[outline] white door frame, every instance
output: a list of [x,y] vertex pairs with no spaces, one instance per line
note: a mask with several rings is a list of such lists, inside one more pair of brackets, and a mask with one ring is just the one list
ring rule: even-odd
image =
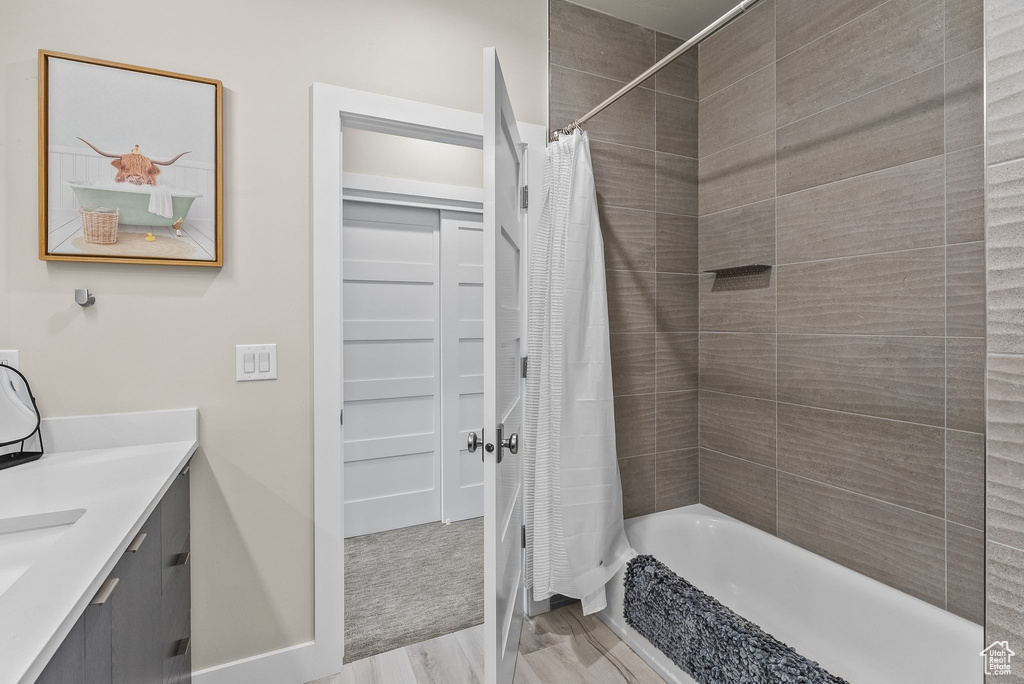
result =
[[[368,199],[352,195],[363,193],[403,194],[439,204],[473,202],[472,192],[428,183],[375,180],[376,186],[357,189],[359,178],[345,173],[342,165],[343,126],[419,139],[482,149],[483,117],[479,114],[315,82],[311,87],[310,158],[313,327],[313,393],[314,639],[310,662],[296,666],[296,684],[340,672],[344,654],[344,576],[343,431],[341,412],[343,407],[342,308],[342,198]],[[520,124],[520,135],[528,147],[528,173],[536,188],[528,215],[531,226],[539,219],[542,170],[547,134],[544,125]],[[352,180],[354,193],[342,188]],[[377,201],[389,201],[378,194]]]

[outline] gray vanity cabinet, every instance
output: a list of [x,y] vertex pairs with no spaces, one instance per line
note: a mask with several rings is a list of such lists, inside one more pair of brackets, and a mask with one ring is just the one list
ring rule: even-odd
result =
[[191,599],[189,512],[190,483],[187,468],[175,481],[117,563],[104,586],[108,588],[114,578],[116,582],[110,591],[101,590],[82,615],[37,680],[37,684],[186,684],[191,681],[190,617]]

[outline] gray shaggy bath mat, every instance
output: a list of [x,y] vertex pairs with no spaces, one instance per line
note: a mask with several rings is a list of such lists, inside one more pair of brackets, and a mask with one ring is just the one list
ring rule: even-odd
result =
[[663,652],[677,665],[701,684],[849,684],[844,680],[831,674],[815,662],[809,660],[678,576],[652,556],[642,554],[629,561],[625,575],[624,617],[627,623]]

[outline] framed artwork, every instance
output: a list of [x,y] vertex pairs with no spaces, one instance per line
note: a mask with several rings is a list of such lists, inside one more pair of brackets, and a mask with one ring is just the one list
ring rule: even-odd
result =
[[39,56],[39,255],[42,260],[216,266],[223,264],[222,89],[221,81],[42,50]]

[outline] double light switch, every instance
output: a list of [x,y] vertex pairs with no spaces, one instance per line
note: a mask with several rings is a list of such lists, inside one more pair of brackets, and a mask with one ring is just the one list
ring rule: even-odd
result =
[[262,345],[236,345],[236,381],[272,380],[277,378],[277,355],[276,344],[266,344]]

